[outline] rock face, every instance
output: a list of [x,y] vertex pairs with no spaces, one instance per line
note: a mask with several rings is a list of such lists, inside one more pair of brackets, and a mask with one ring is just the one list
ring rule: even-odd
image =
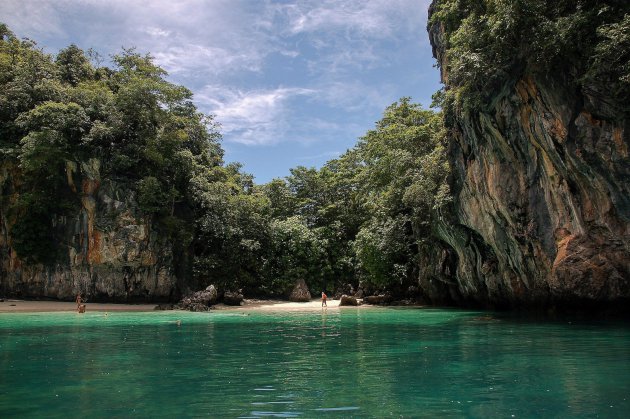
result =
[[[463,112],[457,115],[450,133],[450,160],[454,173],[452,185],[455,196],[455,225],[438,225],[438,233],[446,245],[435,251],[438,275],[425,275],[419,284],[432,300],[469,301],[491,306],[565,306],[623,304],[630,298],[630,121],[614,113],[607,104],[605,95],[586,89],[575,91],[561,84],[539,79],[526,73],[522,77],[504,88],[483,111]],[[430,36],[436,58],[442,61],[445,57],[441,24],[431,27]],[[441,61],[442,78],[448,87],[447,65]]]
[[183,309],[193,311],[207,311],[206,309],[217,302],[218,293],[214,285],[210,285],[204,290],[198,291],[192,294],[185,297],[180,301],[179,306]]
[[357,306],[359,305],[357,300],[355,297],[346,295],[344,295],[346,294],[342,295],[340,299],[339,306]]
[[173,260],[172,244],[160,237],[152,227],[151,221],[138,212],[134,194],[121,185],[111,181],[101,181],[99,160],[92,159],[80,164],[68,162],[66,167],[68,186],[82,203],[79,210],[73,217],[58,217],[54,220],[55,228],[64,238],[64,242],[58,245],[64,249],[63,256],[54,266],[28,265],[21,260],[11,246],[10,226],[13,221],[9,216],[5,203],[14,200],[19,190],[19,176],[15,176],[15,168],[8,166],[0,166],[0,179],[2,202],[0,217],[0,294],[19,297],[46,297],[72,301],[79,291],[92,301],[136,302],[168,300],[178,297],[180,287],[176,278]]
[[295,302],[307,302],[311,300],[311,295],[307,285],[303,279],[299,279],[296,283],[292,291],[289,296],[289,300]]
[[225,291],[223,299],[225,304],[228,305],[236,306],[240,306],[244,298],[244,297],[241,290],[237,290],[239,291]]

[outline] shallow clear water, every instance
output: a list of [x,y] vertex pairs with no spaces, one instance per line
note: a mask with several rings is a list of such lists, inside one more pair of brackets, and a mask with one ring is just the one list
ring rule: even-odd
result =
[[627,322],[537,321],[495,314],[455,310],[427,309],[347,309],[313,313],[171,312],[139,313],[45,313],[0,315],[0,417],[363,417],[630,417],[630,327]]

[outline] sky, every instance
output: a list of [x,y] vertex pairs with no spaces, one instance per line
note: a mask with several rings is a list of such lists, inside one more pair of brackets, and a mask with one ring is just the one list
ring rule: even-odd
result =
[[194,93],[194,101],[200,111],[214,115],[221,126],[226,162],[241,162],[244,171],[253,174],[257,183],[265,183],[274,178],[288,176],[290,168],[298,166],[317,167],[345,152],[380,119],[385,108],[405,95],[428,108],[432,94],[440,88],[439,75],[433,59],[426,29],[429,0],[306,0],[300,1],[240,0],[0,0],[0,18],[17,36],[31,39],[51,55],[73,43],[85,50],[92,48],[106,58],[134,46],[139,53],[150,53],[158,64],[167,71],[169,81],[186,86]]

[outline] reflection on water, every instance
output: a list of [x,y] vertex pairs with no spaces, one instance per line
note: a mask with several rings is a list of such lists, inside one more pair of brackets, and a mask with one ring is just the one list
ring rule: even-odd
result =
[[347,309],[308,313],[249,313],[233,312],[187,313],[182,312],[89,314],[61,313],[9,314],[0,316],[0,417],[60,417],[92,415],[103,416],[241,417],[498,417],[625,417],[630,411],[630,327],[623,323],[549,321],[543,322],[469,311],[426,309]]

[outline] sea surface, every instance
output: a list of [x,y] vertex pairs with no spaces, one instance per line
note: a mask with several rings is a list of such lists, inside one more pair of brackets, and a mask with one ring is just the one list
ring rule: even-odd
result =
[[347,308],[308,312],[271,313],[238,311],[119,313],[89,312],[85,314],[69,313],[0,314],[0,418],[83,417],[170,417],[251,418],[268,417],[304,418],[399,417],[455,418],[630,417],[630,327],[627,321],[546,320],[494,313],[457,310],[405,308],[366,309]]

